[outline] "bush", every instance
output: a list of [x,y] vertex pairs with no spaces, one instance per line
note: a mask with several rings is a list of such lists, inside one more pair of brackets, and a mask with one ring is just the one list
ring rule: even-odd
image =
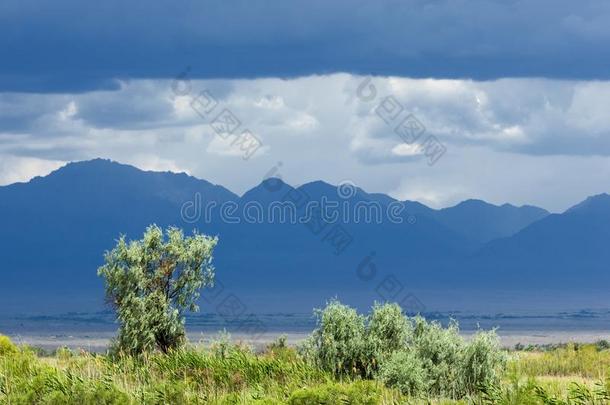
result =
[[387,386],[399,390],[403,395],[415,396],[419,395],[427,391],[428,385],[428,377],[423,365],[422,361],[414,351],[403,349],[392,354],[390,358],[382,363],[378,375],[379,379]]
[[62,361],[66,361],[74,356],[74,355],[71,349],[67,347],[63,346],[63,347],[56,348],[55,355],[58,359]]
[[485,387],[498,384],[501,376],[501,372],[505,367],[507,360],[506,354],[501,350],[498,338],[494,330],[489,332],[478,332],[466,347],[462,356],[461,375],[461,379],[462,386],[467,393],[474,393]]
[[317,327],[302,348],[303,354],[315,364],[324,370],[329,371],[337,375],[362,375],[366,374],[370,365],[364,359],[365,347],[365,318],[357,313],[354,309],[333,300],[322,310],[316,310],[315,314],[317,318]]
[[277,359],[288,362],[295,362],[300,360],[299,354],[294,347],[288,346],[286,336],[282,335],[275,341],[267,345],[267,346],[264,352],[265,356],[270,358]]
[[428,389],[431,394],[444,396],[453,398],[460,397],[462,392],[459,378],[461,362],[461,355],[465,345],[463,338],[459,334],[459,329],[457,323],[453,321],[445,328],[437,321],[427,322],[423,317],[417,317],[413,319],[414,327],[414,333],[413,340],[410,345],[421,360],[428,377],[429,384]]
[[610,349],[610,342],[607,340],[603,339],[595,342],[595,345],[598,350],[599,351],[606,350]]
[[311,359],[318,366],[337,375],[347,375],[371,378],[382,362],[387,359],[396,351],[404,347],[412,333],[412,328],[397,304],[375,304],[370,315],[366,317],[358,314],[354,309],[333,300],[322,310],[316,310],[317,322],[317,327],[301,350],[305,357]]
[[17,346],[13,344],[11,340],[7,337],[8,336],[0,335],[0,356],[17,352],[18,350]]
[[367,357],[372,361],[371,368],[376,369],[380,363],[387,359],[395,352],[404,348],[413,333],[411,325],[403,313],[399,305],[395,304],[388,304],[380,305],[376,303],[373,308],[368,321],[366,338],[367,342]]
[[477,393],[483,388],[497,383],[506,364],[506,356],[500,347],[499,340],[495,332],[477,332],[470,343],[466,343],[459,333],[458,323],[452,320],[446,329],[439,322],[428,322],[419,316],[413,319],[415,331],[410,346],[420,359],[427,376],[428,385],[427,390],[428,394],[456,398],[462,398],[467,395]]
[[454,398],[462,398],[497,382],[506,361],[495,332],[478,332],[470,343],[466,343],[460,335],[457,322],[453,321],[446,328],[437,322],[428,322],[423,317],[408,318],[404,316],[399,306],[395,304],[375,305],[367,318],[360,315],[353,309],[332,300],[325,309],[316,311],[319,324],[301,350],[306,359],[323,369],[335,374],[372,378],[377,377],[387,385],[409,395],[415,396],[424,394]]

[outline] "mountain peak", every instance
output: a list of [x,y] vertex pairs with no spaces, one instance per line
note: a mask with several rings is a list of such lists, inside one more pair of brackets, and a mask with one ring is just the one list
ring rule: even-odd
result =
[[478,244],[488,242],[494,239],[511,236],[524,228],[548,215],[547,210],[531,206],[517,207],[511,204],[495,205],[479,199],[468,199],[452,207],[445,208],[437,212],[436,218],[446,226],[467,237]]
[[493,204],[492,204],[480,199],[468,199],[464,200],[453,206],[441,209],[441,211],[449,210],[462,209],[475,209],[491,207],[499,207]]
[[292,186],[284,182],[281,178],[275,177],[269,177],[260,182],[258,185],[248,190],[241,196],[241,200],[246,201],[253,201],[264,202],[277,201],[281,200],[286,193],[292,189]]
[[56,175],[64,173],[85,172],[89,173],[96,172],[114,172],[123,170],[143,172],[145,171],[131,165],[118,162],[110,159],[94,158],[94,159],[79,161],[72,161],[52,172],[50,175]]
[[97,167],[101,168],[106,167],[130,167],[138,169],[134,166],[118,162],[110,159],[104,158],[93,158],[93,159],[78,161],[71,161],[57,170],[61,170],[67,168],[74,168],[93,167]]
[[601,193],[587,198],[583,201],[570,208],[566,211],[571,213],[589,211],[593,210],[596,211],[601,209],[610,211],[610,195],[606,193]]
[[298,187],[303,189],[310,190],[336,190],[337,186],[335,186],[331,184],[321,180],[316,180],[304,184]]

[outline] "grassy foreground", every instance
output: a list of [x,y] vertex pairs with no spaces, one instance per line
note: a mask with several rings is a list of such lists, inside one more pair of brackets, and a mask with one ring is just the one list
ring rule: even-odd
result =
[[151,354],[137,359],[127,356],[111,357],[83,352],[73,353],[66,349],[60,349],[51,356],[46,356],[31,348],[14,346],[6,337],[0,336],[0,404],[404,404],[414,403],[453,404],[602,404],[610,402],[610,386],[606,381],[610,359],[610,350],[601,344],[576,345],[515,351],[510,351],[508,365],[499,385],[482,388],[480,393],[458,401],[440,398],[420,397],[408,397],[374,379],[366,381],[356,377],[337,377],[310,364],[293,348],[287,347],[281,342],[271,345],[261,353],[255,353],[246,346],[231,344],[223,339],[206,347],[190,347],[167,354]]

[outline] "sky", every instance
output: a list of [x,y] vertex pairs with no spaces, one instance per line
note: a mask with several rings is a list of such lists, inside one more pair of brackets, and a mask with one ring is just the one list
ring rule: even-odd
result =
[[[271,173],[294,185],[320,179],[335,184],[348,180],[371,192],[383,192],[400,199],[418,200],[432,207],[446,207],[472,197],[498,204],[537,205],[558,213],[591,195],[610,191],[610,3],[603,1],[413,1],[286,1],[272,0],[155,2],[5,1],[0,4],[0,185],[42,176],[70,161],[104,157],[149,170],[183,171],[243,194]],[[240,123],[233,135],[210,124],[224,111]],[[255,152],[247,157],[238,142],[244,131],[259,144]],[[213,101],[214,110],[202,114],[202,100]],[[441,151],[431,162],[430,151]]]

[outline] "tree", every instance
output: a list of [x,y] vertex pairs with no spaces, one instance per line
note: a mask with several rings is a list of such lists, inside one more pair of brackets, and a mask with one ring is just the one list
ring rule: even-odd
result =
[[193,236],[185,237],[181,229],[173,227],[168,228],[165,233],[157,225],[151,225],[146,230],[141,240],[127,242],[122,235],[114,248],[105,254],[105,264],[98,269],[98,274],[106,279],[106,300],[115,309],[120,326],[114,349],[134,355],[158,349],[165,353],[180,346],[185,341],[184,311],[198,311],[196,302],[199,297],[199,290],[203,287],[213,285],[214,269],[211,263],[213,250],[217,243],[217,238],[213,238],[194,232]]

